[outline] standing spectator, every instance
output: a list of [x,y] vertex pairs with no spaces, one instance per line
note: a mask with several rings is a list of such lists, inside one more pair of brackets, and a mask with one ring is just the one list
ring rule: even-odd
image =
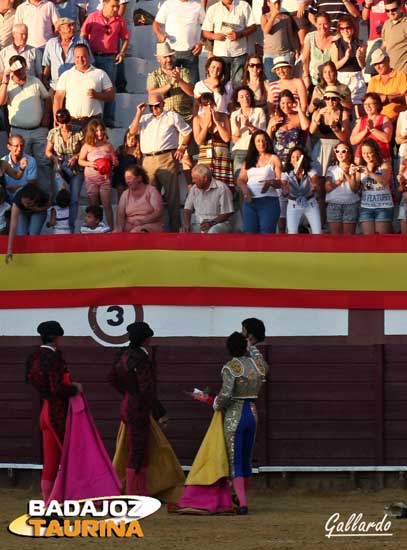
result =
[[383,48],[389,56],[390,60],[390,66],[394,69],[407,73],[407,15],[402,12],[401,4],[400,0],[385,0],[385,11],[388,16],[388,20],[384,24],[382,30]]
[[407,93],[407,77],[404,72],[391,68],[390,61],[388,54],[381,49],[377,49],[373,53],[371,57],[372,64],[378,74],[372,77],[368,84],[368,92],[379,94],[382,105],[382,109],[381,114],[387,117],[393,121],[396,121],[398,115],[406,109],[405,96]]
[[288,197],[287,216],[287,229],[289,234],[297,234],[302,216],[305,216],[311,227],[312,234],[321,234],[321,220],[318,199],[319,178],[316,171],[310,168],[310,160],[304,149],[295,146],[289,153],[281,179],[284,194]]
[[79,8],[77,0],[51,0],[56,4],[58,12],[61,18],[67,18],[72,19],[75,21],[78,19]]
[[232,98],[233,92],[233,87],[230,81],[226,82],[226,69],[224,59],[213,56],[207,60],[205,67],[206,71],[206,78],[197,83],[194,88],[194,97],[198,100],[203,93],[211,93],[213,94],[217,110],[224,113],[228,113],[228,108]]
[[[58,19],[55,23],[55,29],[57,36],[50,39],[46,44],[42,60],[43,72],[43,81],[45,85],[55,91],[57,82],[61,74],[74,66],[74,49],[77,44],[84,44],[89,47],[86,39],[81,37],[75,33],[75,20],[66,17]],[[90,63],[94,62],[92,53],[90,57]]]
[[[189,125],[184,121],[180,115],[172,111],[165,111],[163,95],[151,94],[148,99],[151,113],[143,115],[147,105],[143,103],[137,105],[136,114],[129,128],[132,135],[140,134],[140,147],[144,156],[143,167],[146,171],[151,184],[156,185],[159,191],[163,190],[168,207],[170,223],[170,231],[179,233],[180,223],[180,194],[178,177],[179,169],[179,161],[183,158],[188,144],[192,136],[192,131]],[[181,135],[182,139],[179,145]]]
[[202,50],[203,44],[200,39],[201,33],[201,26],[204,20],[205,13],[200,1],[194,0],[166,0],[162,4],[158,11],[153,24],[153,29],[159,42],[163,42],[168,41],[175,54],[175,66],[189,69],[191,82],[194,86],[199,80],[199,56]]
[[12,43],[12,29],[14,25],[15,9],[13,8],[14,0],[0,0],[0,49],[4,48]]
[[359,18],[359,11],[356,0],[312,0],[308,9],[309,14],[308,15],[309,20],[316,28],[316,16],[318,12],[322,11],[329,14],[331,22],[331,32],[335,34],[339,18],[344,15],[350,15],[355,18]]
[[298,40],[300,44],[300,50],[302,51],[304,44],[305,37],[309,31],[310,25],[308,17],[307,9],[312,0],[281,0],[281,12],[289,14],[293,21],[294,27],[296,31],[298,36]]
[[13,200],[6,258],[6,263],[9,263],[13,257],[13,244],[16,235],[39,235],[47,218],[47,211],[50,205],[50,199],[49,194],[45,192],[35,184],[26,185],[16,193]]
[[249,4],[243,0],[220,0],[208,8],[202,28],[204,38],[214,41],[213,53],[215,56],[223,58],[227,65],[233,86],[236,87],[240,84],[243,76],[243,69],[246,61],[247,53],[247,37],[256,30],[256,23]]
[[351,174],[356,174],[356,181],[361,188],[362,192],[359,220],[361,223],[363,234],[370,235],[377,233],[384,234],[392,232],[393,209],[393,202],[391,190],[391,171],[389,163],[383,161],[379,148],[376,142],[371,139],[366,139],[361,146],[361,161],[362,171],[356,171],[354,165],[351,169]]
[[23,136],[27,152],[32,153],[37,162],[39,173],[39,184],[49,191],[51,174],[49,162],[45,155],[46,138],[51,118],[51,101],[47,90],[38,78],[27,75],[26,62],[25,58],[21,56],[13,56],[9,61],[11,69],[15,67],[12,72],[6,71],[3,76],[2,84],[0,88],[0,105],[8,104],[9,119],[11,128],[10,133]]
[[10,69],[9,61],[12,56],[19,55],[25,58],[27,65],[27,73],[28,75],[40,77],[42,69],[41,64],[42,53],[36,48],[27,44],[28,30],[27,26],[24,24],[15,24],[12,31],[12,35],[13,43],[0,50],[0,75],[2,76],[5,70]]
[[232,162],[229,147],[229,143],[231,139],[231,130],[229,117],[224,113],[216,111],[214,98],[212,94],[205,93],[199,98],[200,113],[193,118],[193,131],[195,141],[199,147],[198,163],[207,165],[211,167],[215,179],[228,185],[233,188],[234,183]]
[[355,163],[359,165],[361,156],[360,149],[361,142],[368,138],[373,139],[378,144],[384,161],[390,161],[391,157],[390,142],[391,144],[393,133],[393,126],[391,121],[381,113],[382,109],[382,105],[379,94],[374,93],[367,93],[364,99],[363,104],[365,115],[358,119],[352,131],[350,138],[350,142],[353,146],[357,146],[355,153]]
[[355,109],[356,118],[360,117],[362,111],[360,107],[366,90],[366,86],[362,72],[365,62],[365,57],[366,49],[362,42],[357,35],[357,31],[354,20],[351,16],[340,16],[337,29],[339,34],[339,38],[333,42],[331,50],[331,57],[338,71],[338,80],[350,88],[351,94],[351,99]]
[[122,193],[118,206],[117,217],[117,223],[115,228],[115,232],[129,232],[133,233],[148,232],[164,232],[164,207],[162,198],[155,186],[149,185],[148,177],[144,169],[141,166],[133,165],[127,167],[124,173],[124,177],[127,190]]
[[[211,169],[205,165],[197,164],[192,170],[192,177],[193,185],[188,194],[184,207],[184,220],[182,232],[207,233],[211,234],[228,233],[232,232],[231,220],[233,213],[233,203],[232,196],[228,187],[214,178]],[[196,222],[192,224],[192,213],[195,212]]]
[[242,84],[250,88],[254,95],[254,107],[261,107],[265,112],[267,109],[267,93],[266,84],[267,82],[265,76],[264,68],[261,57],[254,55],[248,56],[245,66]]
[[24,153],[25,145],[24,138],[21,135],[15,134],[9,136],[7,146],[9,153],[2,158],[15,170],[21,170],[21,165],[27,164],[21,179],[16,179],[6,173],[5,176],[5,185],[8,197],[12,200],[16,192],[22,188],[25,184],[38,184],[37,167],[35,159],[31,156]]
[[[156,57],[160,67],[156,70],[148,74],[146,86],[148,94],[159,94],[164,96],[164,109],[167,111],[173,111],[181,115],[187,123],[192,120],[193,91],[193,87],[189,70],[186,68],[175,67],[175,52],[172,51],[168,43],[158,43],[156,47]],[[176,0],[178,1],[182,3],[182,0]]]
[[327,13],[321,12],[316,15],[316,30],[306,34],[303,51],[303,77],[305,84],[308,89],[312,86],[316,86],[319,82],[321,67],[331,59],[331,48],[333,41],[333,36],[330,29],[330,19]]
[[[79,20],[81,26],[85,20],[87,16],[98,10],[102,9],[103,0],[80,0],[75,2],[79,10]],[[119,15],[124,16],[125,11],[129,0],[119,0]]]
[[83,132],[79,126],[72,126],[70,112],[65,109],[60,109],[56,114],[56,118],[57,126],[48,133],[47,141],[46,156],[54,162],[55,173],[60,175],[69,184],[70,196],[70,203],[69,222],[71,233],[75,232],[75,225],[79,204],[79,198],[83,180],[83,174],[78,165],[79,155],[83,138]]
[[28,43],[34,47],[44,49],[46,43],[50,38],[54,36],[53,26],[59,17],[59,13],[53,2],[46,0],[26,0],[17,7],[15,17],[15,24],[20,23],[26,24],[29,31],[28,38]]
[[[102,9],[94,12],[88,16],[81,28],[81,36],[85,38],[89,41],[90,47],[95,57],[95,66],[105,71],[114,84],[116,80],[116,75],[117,65],[123,62],[125,51],[127,50],[129,38],[129,33],[125,19],[118,14],[119,8],[119,0],[103,0],[103,5]],[[114,127],[114,115],[115,113],[114,102],[105,103],[104,110],[104,121],[107,126]],[[121,39],[121,47],[119,52],[118,50],[119,42]]]
[[112,83],[105,71],[94,67],[90,63],[90,53],[88,47],[82,44],[79,44],[74,47],[74,62],[75,66],[63,73],[60,77],[58,81],[54,98],[54,118],[56,112],[62,108],[65,100],[65,105],[72,117],[72,122],[78,122],[83,128],[93,118],[97,117],[102,118],[103,106],[103,102],[113,101],[115,94]]
[[358,219],[360,198],[358,192],[358,185],[354,176],[350,171],[353,160],[353,155],[351,146],[345,142],[339,142],[335,149],[335,160],[333,165],[329,166],[326,176],[325,186],[327,207],[327,218],[329,229],[331,234],[343,234],[347,235],[356,233],[355,232]]
[[232,148],[234,176],[237,179],[243,162],[246,158],[251,136],[256,130],[266,130],[266,117],[264,111],[261,107],[255,107],[254,92],[247,86],[241,86],[235,90],[234,99],[234,105],[238,108],[232,112],[230,121],[233,146]]
[[299,106],[305,113],[307,109],[307,92],[302,79],[293,77],[292,72],[293,66],[290,60],[283,56],[274,58],[273,71],[277,74],[278,80],[270,83],[268,90],[268,98],[269,110],[271,113],[275,112],[279,104],[280,95],[283,90],[289,90],[293,95],[295,100],[299,103]]
[[112,192],[111,179],[113,167],[117,162],[115,151],[111,143],[109,143],[105,125],[100,119],[94,119],[87,125],[84,137],[84,143],[79,154],[79,165],[85,168],[84,173],[84,180],[89,201],[91,205],[97,205],[101,202],[105,210],[107,223],[110,228],[113,228]]
[[265,75],[267,80],[274,81],[278,79],[277,75],[272,71],[275,58],[281,56],[288,57],[299,50],[299,43],[295,32],[292,18],[286,13],[281,12],[281,0],[267,0],[268,12],[264,13],[261,18],[261,26],[264,36],[264,58],[263,56]]
[[252,135],[246,159],[243,164],[238,180],[238,184],[242,193],[244,201],[243,206],[243,224],[245,233],[255,233],[268,234],[275,233],[280,213],[280,207],[277,189],[281,188],[281,163],[278,157],[273,154],[271,139],[265,131],[259,130]]

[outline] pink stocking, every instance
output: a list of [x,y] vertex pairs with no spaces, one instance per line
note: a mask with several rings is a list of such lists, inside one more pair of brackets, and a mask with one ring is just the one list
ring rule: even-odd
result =
[[242,477],[235,477],[233,480],[233,486],[235,490],[237,496],[239,500],[240,507],[248,506],[247,505],[247,498],[245,488],[245,479]]

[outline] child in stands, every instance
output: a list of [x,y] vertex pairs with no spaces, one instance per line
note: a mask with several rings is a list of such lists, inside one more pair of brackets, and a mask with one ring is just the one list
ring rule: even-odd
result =
[[91,205],[86,208],[85,213],[84,223],[81,227],[80,231],[82,234],[99,233],[106,233],[111,232],[111,228],[103,222],[103,210],[101,206],[97,205]]
[[69,208],[71,197],[70,192],[66,189],[61,189],[57,194],[55,198],[55,205],[49,209],[50,217],[46,227],[53,228],[54,235],[59,234],[69,234],[71,233],[69,225]]

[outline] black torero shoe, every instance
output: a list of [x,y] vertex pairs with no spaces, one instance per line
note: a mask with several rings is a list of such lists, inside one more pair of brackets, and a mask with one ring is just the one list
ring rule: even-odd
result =
[[242,506],[238,508],[237,507],[236,514],[239,515],[247,515],[248,513],[248,507],[246,506]]

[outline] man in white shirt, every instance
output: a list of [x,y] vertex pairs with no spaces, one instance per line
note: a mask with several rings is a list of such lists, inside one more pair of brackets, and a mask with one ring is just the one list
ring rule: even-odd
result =
[[114,101],[115,93],[112,83],[107,74],[101,69],[97,69],[90,64],[90,52],[86,45],[82,44],[78,44],[74,49],[74,62],[75,66],[63,73],[60,77],[57,83],[54,99],[54,118],[57,111],[63,107],[65,102],[65,106],[71,114],[72,121],[84,126],[88,123],[91,118],[102,117],[103,109],[103,102]]
[[177,112],[164,110],[164,101],[162,96],[158,94],[150,94],[148,100],[151,113],[143,115],[148,104],[142,103],[137,105],[136,114],[129,128],[130,135],[140,134],[140,148],[144,156],[143,167],[149,176],[150,184],[155,185],[159,191],[163,190],[168,209],[170,222],[170,230],[177,233],[180,228],[180,198],[178,177],[179,169],[179,162],[183,157],[188,144],[192,136],[192,129]]
[[39,180],[41,187],[49,193],[50,187],[51,171],[49,161],[45,155],[45,150],[51,111],[51,101],[48,92],[41,81],[37,78],[27,74],[26,59],[21,56],[13,56],[10,60],[10,69],[5,70],[0,88],[0,105],[8,104],[9,121],[11,129],[10,135],[18,134],[24,139],[26,152],[33,155],[38,165]]
[[235,89],[241,83],[243,76],[243,70],[247,57],[247,37],[256,31],[256,22],[249,4],[243,0],[219,0],[217,3],[208,8],[202,28],[203,37],[214,42],[213,52],[214,56],[221,57],[226,63],[230,72],[230,78]]
[[200,2],[196,0],[166,0],[161,6],[157,14],[153,23],[153,30],[156,35],[159,42],[163,42],[167,41],[175,52],[175,66],[189,69],[191,77],[191,83],[194,84],[199,81],[199,56],[202,50],[201,33],[201,26],[205,17],[205,13]]
[[27,73],[28,75],[40,77],[42,70],[42,58],[40,50],[27,44],[28,33],[28,29],[25,24],[19,23],[21,24],[15,24],[12,31],[13,43],[0,50],[0,78],[1,78],[5,70],[9,68],[9,59],[15,55],[20,55],[25,58],[27,65]]
[[[228,233],[232,231],[231,219],[233,215],[233,203],[232,194],[227,185],[214,179],[211,170],[208,166],[198,164],[193,168],[191,173],[192,179],[194,185],[189,192],[184,207],[184,222],[182,228],[182,232],[207,233],[213,234],[224,233]],[[192,223],[192,213],[195,212],[196,219],[196,223]]]
[[44,48],[47,41],[54,36],[54,31],[53,26],[60,16],[53,2],[46,0],[27,0],[17,7],[15,17],[14,23],[22,23],[26,24],[29,30],[28,39],[29,44],[37,48]]

